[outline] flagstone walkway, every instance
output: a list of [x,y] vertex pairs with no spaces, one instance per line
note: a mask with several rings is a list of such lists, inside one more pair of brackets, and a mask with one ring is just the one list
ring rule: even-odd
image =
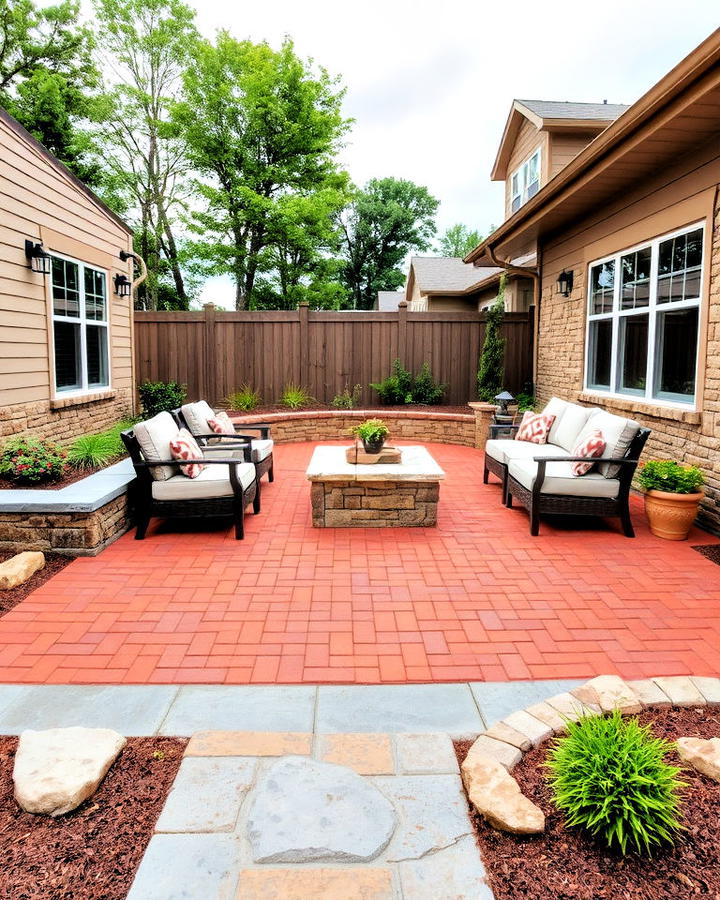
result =
[[17,683],[154,684],[390,683],[578,678],[613,672],[629,678],[668,674],[717,674],[720,642],[720,570],[691,546],[719,542],[697,529],[686,543],[665,542],[649,535],[639,497],[631,504],[638,537],[626,540],[612,522],[581,530],[543,522],[539,538],[529,536],[526,511],[501,506],[498,484],[482,485],[482,452],[452,445],[426,445],[448,475],[442,486],[437,529],[315,529],[311,527],[309,487],[304,475],[314,444],[276,446],[276,482],[263,485],[263,511],[258,517],[247,516],[245,541],[235,542],[226,526],[179,532],[156,522],[143,543],[127,534],[97,557],[77,559],[0,620],[0,681]]

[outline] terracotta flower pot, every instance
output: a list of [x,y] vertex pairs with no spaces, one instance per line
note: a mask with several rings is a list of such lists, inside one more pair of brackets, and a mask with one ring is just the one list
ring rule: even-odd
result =
[[645,508],[652,534],[667,540],[685,540],[697,515],[699,504],[703,496],[703,492],[688,494],[673,493],[656,490],[650,490],[645,492]]

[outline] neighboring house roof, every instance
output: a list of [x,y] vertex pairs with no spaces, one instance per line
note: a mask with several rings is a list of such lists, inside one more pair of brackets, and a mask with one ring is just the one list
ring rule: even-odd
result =
[[720,128],[720,34],[719,28],[591,142],[563,169],[465,258],[465,263],[472,263],[482,269],[497,259],[511,259],[545,233],[553,232],[603,206],[620,193],[642,184],[643,180],[672,165],[681,155],[702,144],[717,139]]
[[134,233],[131,228],[103,201],[26,129],[5,110],[0,107],[0,119],[6,123],[10,129],[31,145],[34,150],[39,153],[53,165],[56,169],[76,186],[98,207],[108,216],[130,234]]
[[571,102],[515,99],[512,104],[491,174],[491,180],[506,180],[508,163],[523,120],[529,120],[538,130],[553,131],[583,131],[593,133],[599,133],[630,107],[622,104]]
[[405,294],[401,291],[378,291],[377,311],[396,311],[400,302],[405,300]]
[[480,268],[465,264],[461,258],[449,257],[411,257],[409,279],[413,277],[421,294],[463,294],[471,291],[495,276],[499,276],[502,270],[496,267]]

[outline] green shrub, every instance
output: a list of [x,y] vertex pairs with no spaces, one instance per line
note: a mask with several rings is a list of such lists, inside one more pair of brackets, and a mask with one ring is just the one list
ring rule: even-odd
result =
[[486,312],[486,327],[483,347],[480,358],[477,379],[479,400],[490,402],[503,390],[505,341],[501,334],[501,330],[504,314],[505,276],[500,279],[500,287],[498,297],[494,304]]
[[35,484],[56,481],[68,471],[67,451],[55,442],[31,437],[20,437],[7,442],[0,453],[0,476],[19,484]]
[[85,469],[108,465],[126,452],[120,436],[120,432],[129,428],[134,424],[133,420],[125,420],[100,433],[81,436],[72,442],[68,449],[68,460],[73,467],[80,469]]
[[375,443],[386,438],[389,433],[389,429],[382,420],[376,419],[369,419],[353,427],[350,431],[364,442]]
[[315,399],[302,387],[293,383],[289,383],[284,389],[280,401],[281,404],[293,410],[301,409],[307,406]]
[[339,394],[334,397],[332,401],[332,406],[339,409],[352,409],[358,406],[363,388],[360,384],[355,384],[351,392],[348,386]]
[[170,411],[182,405],[187,397],[187,387],[175,381],[165,382],[160,381],[154,382],[146,381],[138,388],[144,417],[150,418],[163,411]]
[[678,777],[679,769],[666,763],[664,758],[673,745],[661,739],[653,738],[650,726],[641,726],[635,718],[625,719],[617,710],[609,717],[594,716],[567,723],[568,736],[558,739],[549,754],[547,766],[551,774],[550,783],[557,807],[566,813],[566,825],[585,828],[609,848],[617,848],[624,854],[631,850],[650,854],[655,846],[671,842],[681,826],[679,816],[681,792],[685,783]]
[[424,362],[420,370],[415,379],[412,391],[413,402],[422,404],[435,405],[442,402],[447,385],[442,384],[435,382],[430,369],[429,363]]
[[230,394],[226,401],[229,408],[234,411],[249,411],[254,409],[261,403],[262,399],[259,392],[251,387],[248,383],[244,383],[235,391]]
[[518,412],[523,412],[529,410],[533,410],[535,405],[535,398],[532,393],[524,392],[520,392],[515,398],[518,408]]
[[371,383],[370,387],[378,392],[381,403],[387,405],[401,405],[413,403],[432,404],[440,404],[447,386],[434,382],[428,362],[423,363],[419,373],[415,376],[403,367],[399,359],[393,361],[392,374],[379,383]]
[[704,480],[703,475],[699,468],[689,465],[683,465],[671,460],[653,460],[646,463],[638,472],[637,481],[644,490],[657,490],[671,493],[684,494],[699,492]]

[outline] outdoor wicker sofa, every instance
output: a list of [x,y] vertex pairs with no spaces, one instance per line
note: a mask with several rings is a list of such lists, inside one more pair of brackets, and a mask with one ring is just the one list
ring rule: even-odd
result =
[[238,444],[224,456],[204,456],[198,460],[182,460],[183,465],[200,461],[205,467],[196,478],[190,478],[180,473],[178,460],[171,459],[169,443],[178,437],[178,426],[169,412],[161,412],[149,420],[138,423],[131,429],[121,432],[121,437],[133,464],[137,478],[132,493],[133,506],[136,523],[135,539],[142,541],[152,516],[172,518],[231,516],[234,522],[236,539],[244,538],[244,516],[246,507],[252,502],[255,514],[260,512],[260,488],[255,466],[251,461],[250,443]]
[[[555,417],[546,444],[512,440],[520,425],[490,425],[491,438],[486,443],[483,482],[488,483],[489,472],[502,480],[502,500],[510,508],[514,498],[530,511],[530,535],[537,536],[541,514],[559,514],[573,516],[619,517],[625,536],[633,537],[634,533],[629,510],[629,493],[633,476],[650,431],[632,420],[611,414],[599,408],[589,408],[567,402],[559,398],[552,398],[542,412]],[[571,464],[587,458],[572,456],[572,450],[588,430],[599,429],[607,442],[604,457],[593,459],[593,470],[582,476],[572,475]]]
[[[230,438],[213,432],[207,421],[215,416],[215,410],[204,400],[184,405],[171,412],[179,426],[187,428],[203,448],[205,455],[211,456],[218,453],[223,454],[226,449],[234,447],[234,441],[248,442],[251,446],[251,460],[255,464],[258,481],[267,472],[269,482],[274,482],[273,441],[270,437],[270,426],[266,424],[241,425],[243,433],[239,433],[236,426],[234,435]],[[249,434],[243,432],[259,432],[260,436]]]

